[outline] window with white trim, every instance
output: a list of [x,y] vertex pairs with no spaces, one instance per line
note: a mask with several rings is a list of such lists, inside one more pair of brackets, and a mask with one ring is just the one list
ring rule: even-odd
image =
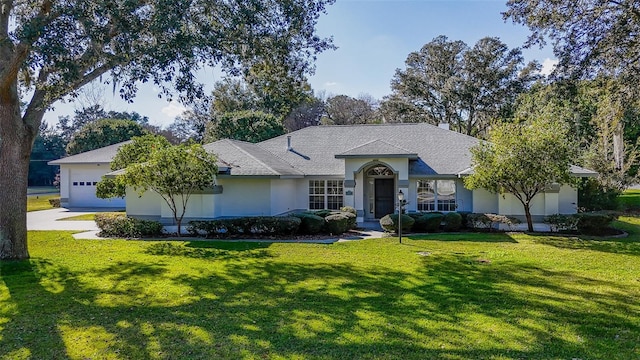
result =
[[309,180],[309,209],[314,210],[324,209],[339,210],[344,204],[344,192],[343,180]]
[[456,210],[456,187],[455,180],[428,180],[424,179],[417,182],[417,211],[438,211],[447,212]]

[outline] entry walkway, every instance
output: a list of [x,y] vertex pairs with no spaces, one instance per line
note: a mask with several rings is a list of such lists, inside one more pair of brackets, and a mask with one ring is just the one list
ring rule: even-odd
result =
[[53,208],[55,209],[27,212],[27,230],[68,230],[91,231],[95,231],[99,230],[94,221],[70,220],[59,220],[65,218],[93,213],[100,211],[106,211],[103,209],[75,209],[71,210],[64,208]]

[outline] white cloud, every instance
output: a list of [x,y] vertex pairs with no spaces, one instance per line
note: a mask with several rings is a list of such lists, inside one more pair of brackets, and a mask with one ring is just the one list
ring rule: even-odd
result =
[[175,101],[170,101],[169,104],[161,109],[161,112],[165,115],[171,118],[174,118],[183,114],[187,109],[186,107],[179,103]]
[[540,72],[542,75],[546,76],[550,75],[557,65],[559,60],[555,59],[546,58],[542,63],[542,68]]
[[338,82],[325,82],[324,85],[325,88],[332,87],[334,87],[338,85]]

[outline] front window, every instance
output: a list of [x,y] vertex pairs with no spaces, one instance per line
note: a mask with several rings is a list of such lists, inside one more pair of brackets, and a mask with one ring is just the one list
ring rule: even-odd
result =
[[417,207],[418,211],[435,211],[435,210],[444,212],[455,211],[456,207],[456,198],[455,194],[456,190],[456,185],[454,180],[418,180],[417,185]]
[[309,180],[309,209],[314,210],[322,209],[339,210],[344,205],[343,184],[343,180]]

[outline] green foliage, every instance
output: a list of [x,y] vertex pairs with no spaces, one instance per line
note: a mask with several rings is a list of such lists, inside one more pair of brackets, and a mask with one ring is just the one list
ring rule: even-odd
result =
[[554,183],[561,184],[576,184],[576,178],[572,177],[570,170],[571,161],[575,159],[576,149],[567,138],[568,126],[558,121],[537,118],[525,123],[508,123],[495,125],[490,133],[490,142],[482,142],[471,149],[472,157],[473,174],[464,179],[465,187],[472,189],[483,188],[491,192],[500,194],[509,193],[514,195],[523,205],[527,219],[529,231],[533,231],[530,209],[531,202],[536,195],[543,192],[547,186]]
[[[398,221],[399,219],[398,214],[389,214],[380,219],[380,224],[383,229],[388,232],[393,233],[397,232],[398,226]],[[402,224],[402,228],[403,232],[409,232],[412,230],[415,220],[410,216],[406,214],[402,214],[402,219],[401,217]]]
[[344,95],[337,95],[327,99],[325,108],[326,116],[323,120],[323,124],[338,125],[349,125],[375,123],[377,116],[374,107],[373,101],[369,98],[364,97],[358,98],[354,98]]
[[556,73],[568,78],[578,78],[591,77],[595,74],[614,74],[626,79],[632,91],[637,88],[638,71],[640,67],[640,60],[637,56],[640,51],[640,44],[635,37],[640,29],[637,2],[628,0],[618,1],[591,1],[578,2],[571,0],[543,1],[509,0],[507,3],[508,9],[504,14],[505,19],[510,18],[515,22],[525,25],[532,31],[527,45],[551,43],[556,57],[560,60]]
[[60,208],[61,206],[61,201],[59,197],[55,198],[53,198],[48,200],[51,207],[56,208]]
[[461,226],[463,229],[468,227],[468,217],[471,212],[465,211],[459,211],[457,212],[460,216],[461,214]]
[[73,136],[66,149],[68,154],[72,155],[96,149],[129,140],[136,136],[144,136],[146,132],[140,124],[130,120],[108,119],[102,119],[97,121],[89,123]]
[[127,217],[125,213],[97,213],[95,216],[96,225],[99,227],[101,231],[99,235],[105,237],[113,237],[134,238],[158,236],[162,234],[163,228],[162,224],[156,221],[148,220],[144,220]]
[[544,218],[544,223],[549,224],[551,232],[564,232],[577,231],[577,225],[579,218],[576,214],[554,214]]
[[576,215],[578,219],[576,226],[578,233],[590,235],[606,235],[610,231],[611,223],[619,217],[615,212],[588,212],[586,213],[580,213]]
[[325,218],[334,212],[334,210],[322,209],[320,210],[315,210],[307,212],[324,218]]
[[96,186],[96,198],[106,199],[117,198],[115,197],[124,198],[126,195],[126,183],[122,179],[117,177],[113,178],[102,176],[101,181],[98,182]]
[[281,120],[270,114],[257,111],[241,111],[217,115],[213,121],[207,124],[205,134],[204,142],[210,142],[222,139],[232,139],[256,143],[278,136],[283,135],[285,131]]
[[357,213],[356,209],[350,206],[345,206],[340,208],[340,211],[344,212],[348,212],[354,214],[352,215],[357,215]]
[[336,213],[328,215],[325,219],[325,228],[328,233],[334,235],[339,235],[346,232],[353,227],[350,215],[355,218],[355,215],[348,213]]
[[428,213],[424,213],[416,219],[413,228],[414,231],[419,232],[437,232],[440,230],[440,226],[444,218],[443,214],[435,212]]
[[171,146],[167,139],[161,136],[155,135],[146,135],[144,136],[132,138],[132,141],[121,146],[110,164],[111,170],[117,170],[124,169],[128,166],[138,163],[143,163],[148,161],[153,153],[158,150],[165,149]]
[[491,218],[489,218],[486,214],[478,213],[471,213],[466,216],[467,220],[466,227],[473,229],[487,229],[492,230],[494,224]]
[[516,225],[522,223],[519,219],[511,216],[496,214],[488,213],[484,214],[480,213],[471,213],[466,215],[467,219],[467,227],[474,229],[487,229],[490,231],[496,228],[501,224],[505,225],[511,228]]
[[192,236],[199,236],[203,235],[207,237],[234,236],[245,236],[256,235],[269,236],[292,235],[297,233],[301,225],[301,219],[293,216],[285,217],[249,217],[192,221],[189,222],[188,231]]
[[453,232],[458,231],[462,228],[462,219],[463,221],[462,215],[456,212],[449,212],[444,215],[444,220],[443,218],[444,226],[444,230]]
[[523,92],[536,77],[535,72],[538,66],[534,63],[526,65],[520,49],[510,49],[497,38],[487,37],[480,39],[471,49],[463,41],[450,41],[444,36],[439,36],[422,47],[420,51],[411,53],[407,57],[405,70],[398,69],[391,83],[393,94],[386,98],[380,109],[389,122],[428,122],[434,124],[445,123],[450,124],[452,130],[471,135],[483,134],[486,128],[490,125],[489,121],[495,118],[511,105],[518,93]]
[[325,218],[309,213],[295,213],[290,216],[298,217],[301,221],[300,228],[300,232],[304,234],[309,234],[311,235],[320,233],[324,230],[325,224]]
[[48,161],[62,158],[65,154],[65,149],[66,143],[62,137],[58,133],[48,126],[46,122],[43,122],[39,129],[39,133],[34,142],[30,157],[28,181],[28,186],[51,186],[55,180],[55,175],[59,170],[59,166],[51,166],[47,164]]
[[584,178],[578,190],[578,206],[581,210],[588,211],[611,210],[616,210],[618,206],[617,198],[622,192],[617,189],[605,187],[596,179],[590,178]]

